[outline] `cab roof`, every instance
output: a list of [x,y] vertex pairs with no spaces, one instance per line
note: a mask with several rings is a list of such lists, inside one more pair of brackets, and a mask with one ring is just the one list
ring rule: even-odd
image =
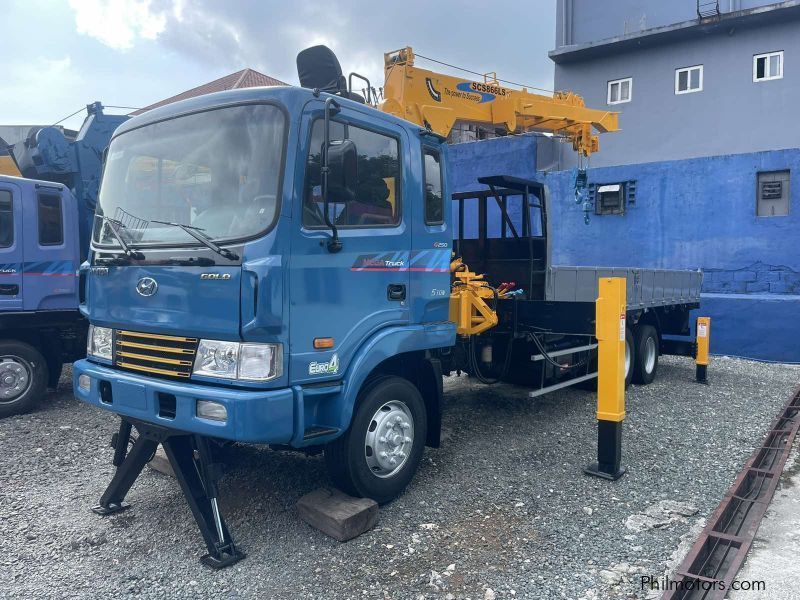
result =
[[[296,86],[270,86],[229,90],[204,95],[176,102],[153,109],[130,119],[118,127],[114,134],[114,137],[131,130],[153,123],[184,115],[220,107],[240,104],[264,102],[279,102],[289,113],[291,121],[299,115],[306,103],[315,98],[314,91]],[[323,100],[328,97],[334,97],[339,104],[369,114],[373,117],[402,126],[411,132],[426,132],[417,125],[353,100],[321,92],[317,96]]]

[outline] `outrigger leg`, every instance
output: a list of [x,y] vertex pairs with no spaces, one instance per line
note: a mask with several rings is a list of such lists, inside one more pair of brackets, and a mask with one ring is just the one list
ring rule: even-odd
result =
[[[200,559],[203,564],[216,569],[220,569],[233,564],[244,558],[245,554],[236,548],[234,541],[220,512],[217,500],[218,490],[216,483],[222,473],[222,464],[213,462],[208,439],[202,436],[192,435],[140,422],[122,419],[119,432],[112,437],[112,445],[115,451],[113,463],[117,468],[113,479],[101,497],[99,505],[91,509],[97,514],[108,515],[124,510],[130,506],[123,500],[145,466],[152,458],[160,442],[164,449],[209,552]],[[128,452],[132,424],[136,427],[138,437]]]

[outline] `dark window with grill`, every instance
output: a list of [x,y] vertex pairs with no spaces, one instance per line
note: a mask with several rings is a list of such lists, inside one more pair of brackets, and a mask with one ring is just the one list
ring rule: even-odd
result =
[[63,243],[63,220],[61,198],[59,194],[44,192],[38,193],[38,220],[39,244],[43,246],[54,245],[59,245]]
[[443,223],[443,214],[444,209],[443,200],[443,183],[439,152],[431,149],[425,149],[424,154],[425,178],[425,221],[427,225],[438,225]]
[[637,185],[635,179],[617,183],[592,183],[588,185],[588,191],[589,201],[593,203],[595,208],[595,214],[600,215],[607,215],[624,214],[628,208],[634,206],[636,202],[636,189]]
[[618,214],[623,214],[625,210],[624,184],[606,184],[604,185],[597,185],[595,193],[595,213],[599,215]]
[[14,239],[13,206],[12,203],[12,194],[8,191],[0,190],[0,248],[7,248],[13,245]]
[[764,172],[758,173],[757,192],[757,216],[762,217],[783,216],[787,216],[789,213],[790,196],[789,191],[789,171],[777,171],[773,172]]

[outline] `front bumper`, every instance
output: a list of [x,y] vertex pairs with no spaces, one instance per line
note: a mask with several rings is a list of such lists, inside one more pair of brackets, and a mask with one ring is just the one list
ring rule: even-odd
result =
[[[117,370],[82,359],[76,362],[73,368],[73,389],[78,399],[116,413],[172,429],[241,442],[286,444],[294,437],[295,400],[291,389],[249,391],[202,385],[186,382],[155,379]],[[196,415],[196,400],[211,400],[225,405],[228,419],[224,422],[205,419]],[[162,402],[171,404],[173,395],[175,400],[175,417],[162,416]],[[111,391],[111,403],[101,401],[100,388],[101,382],[106,382]],[[91,380],[89,391],[78,388],[78,379],[85,373]]]

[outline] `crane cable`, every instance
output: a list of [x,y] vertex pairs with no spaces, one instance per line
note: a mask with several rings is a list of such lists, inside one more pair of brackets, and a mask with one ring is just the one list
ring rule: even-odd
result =
[[[60,119],[50,126],[54,126],[76,115],[87,109],[85,105],[74,112]],[[103,105],[103,108],[125,109],[128,110],[140,110],[140,108],[134,107],[123,106],[111,105]]]
[[[482,77],[486,77],[486,73],[481,73],[464,68],[419,54],[415,52],[413,56],[446,66],[451,68]],[[506,83],[512,85],[544,92],[551,94],[555,94],[555,91],[535,86],[532,86],[511,81],[497,78],[498,82]]]

